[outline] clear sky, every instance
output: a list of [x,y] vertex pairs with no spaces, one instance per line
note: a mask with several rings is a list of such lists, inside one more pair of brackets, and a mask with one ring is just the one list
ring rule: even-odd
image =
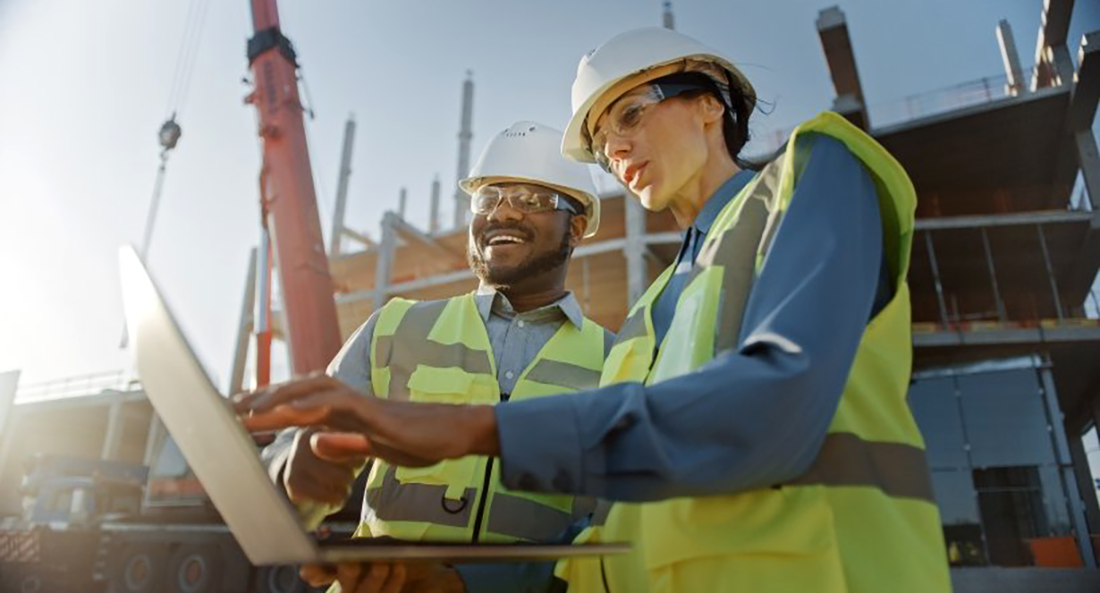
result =
[[[127,367],[126,354],[117,347],[123,325],[116,266],[117,247],[141,238],[157,165],[156,132],[163,121],[190,0],[0,0],[0,369],[22,368],[22,383]],[[325,233],[331,223],[344,120],[351,111],[359,121],[346,223],[375,236],[382,211],[395,208],[400,186],[409,188],[409,220],[425,227],[431,178],[438,173],[448,197],[455,181],[460,87],[466,69],[475,71],[474,156],[495,132],[520,119],[533,119],[561,128],[569,116],[569,88],[579,56],[622,30],[660,24],[660,0],[406,0],[399,2],[282,0],[283,31],[295,42],[317,115],[310,125],[311,149]],[[171,159],[150,257],[154,273],[206,365],[224,385],[229,372],[249,250],[258,240],[257,182],[259,155],[253,110],[241,102],[249,89],[240,79],[248,74],[244,50],[251,24],[247,0],[211,0],[180,119],[184,135]],[[994,31],[999,18],[1012,23],[1024,65],[1033,63],[1041,1],[847,0],[840,5],[846,13],[865,93],[871,108],[898,103],[907,96],[1004,73]],[[834,94],[815,27],[816,14],[835,0],[676,0],[676,26],[737,60],[775,110],[752,124],[757,134],[786,129],[830,104]],[[1070,40],[1074,55],[1082,33],[1100,28],[1100,3],[1078,0]],[[450,220],[450,202],[445,200],[444,219]]]

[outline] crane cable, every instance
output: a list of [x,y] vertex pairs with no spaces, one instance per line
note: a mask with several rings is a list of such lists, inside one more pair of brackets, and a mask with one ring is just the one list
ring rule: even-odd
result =
[[192,76],[209,6],[211,0],[191,0],[185,22],[174,72],[171,83],[165,115],[166,119],[174,115],[181,115],[186,102]]
[[142,258],[147,257],[152,238],[153,229],[163,189],[168,157],[180,139],[182,131],[175,119],[182,114],[188,94],[210,0],[190,0],[170,89],[165,121],[159,131],[158,138],[161,148],[159,163],[142,242],[140,247]]
[[[175,148],[182,134],[182,130],[176,120],[185,104],[208,9],[211,0],[190,0],[170,89],[168,103],[165,115],[166,119],[158,132],[158,140],[161,147],[156,177],[139,252],[143,261],[147,260],[152,238],[154,226],[162,195],[169,153]],[[128,341],[128,333],[125,325],[119,348],[126,348]]]

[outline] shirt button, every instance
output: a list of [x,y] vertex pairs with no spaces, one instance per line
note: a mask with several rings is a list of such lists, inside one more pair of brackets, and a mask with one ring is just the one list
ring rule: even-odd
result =
[[523,320],[519,320],[518,323],[518,327],[521,328],[525,327],[525,323]]
[[507,379],[511,379],[514,377],[514,373],[511,371],[506,371],[505,376]]

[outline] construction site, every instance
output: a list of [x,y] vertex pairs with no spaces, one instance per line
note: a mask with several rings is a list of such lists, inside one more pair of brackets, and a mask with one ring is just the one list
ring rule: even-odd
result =
[[[815,23],[836,99],[819,109],[837,112],[879,141],[907,170],[919,197],[909,283],[912,292],[914,367],[908,399],[926,442],[955,591],[962,593],[991,591],[1080,592],[1100,590],[1100,225],[1100,156],[1094,126],[1100,94],[1100,31],[1069,39],[1073,0],[1034,2],[1042,14],[1040,31],[1013,31],[1007,21],[989,24],[1004,62],[1004,73],[910,98],[904,108],[887,113],[868,108],[858,67],[861,54],[882,48],[853,46],[845,13],[838,7],[822,8]],[[14,398],[0,441],[0,591],[119,591],[298,592],[308,590],[291,567],[252,568],[219,521],[134,378],[124,371],[15,387],[18,374],[7,375]],[[350,118],[345,125],[340,175],[326,253],[341,342],[393,296],[425,301],[473,291],[478,282],[467,262],[469,196],[435,179],[428,227],[420,228],[408,221],[405,195],[370,237],[345,223],[357,123]],[[567,282],[587,317],[617,332],[630,306],[677,256],[683,236],[669,212],[649,212],[607,178],[599,180],[602,217],[599,233],[575,250]],[[238,390],[268,382],[272,341],[289,341],[291,351],[304,351],[283,308],[292,304],[288,294],[274,296],[274,247],[255,250],[243,303],[227,304],[242,310],[231,383]],[[470,171],[476,87],[469,76],[461,89],[457,177]],[[330,522],[335,531],[353,529],[359,502]],[[752,145],[761,155],[780,147],[784,133]],[[456,216],[444,221],[440,212],[450,199]],[[47,435],[58,429],[70,435],[62,444]],[[664,26],[674,27],[670,5],[665,2]],[[174,583],[163,590],[149,583]]]

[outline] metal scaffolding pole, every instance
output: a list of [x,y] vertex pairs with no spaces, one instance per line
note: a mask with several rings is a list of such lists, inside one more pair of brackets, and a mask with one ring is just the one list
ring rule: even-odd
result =
[[983,244],[984,252],[989,273],[997,310],[998,318],[1001,321],[1007,321],[1007,315],[1004,302],[1001,296],[988,237],[985,227],[980,228]]
[[937,260],[934,249],[931,235],[931,231],[925,231],[924,236],[926,249],[929,256],[931,270],[935,285],[939,310],[941,318],[941,322],[944,326],[948,326],[948,319],[947,310],[942,283],[939,273]]
[[1056,278],[1053,271],[1046,239],[1042,224],[1036,224],[1045,266],[1052,292],[1052,296],[1058,320],[1060,321],[1064,319],[1063,309],[1060,300],[1060,294]]

